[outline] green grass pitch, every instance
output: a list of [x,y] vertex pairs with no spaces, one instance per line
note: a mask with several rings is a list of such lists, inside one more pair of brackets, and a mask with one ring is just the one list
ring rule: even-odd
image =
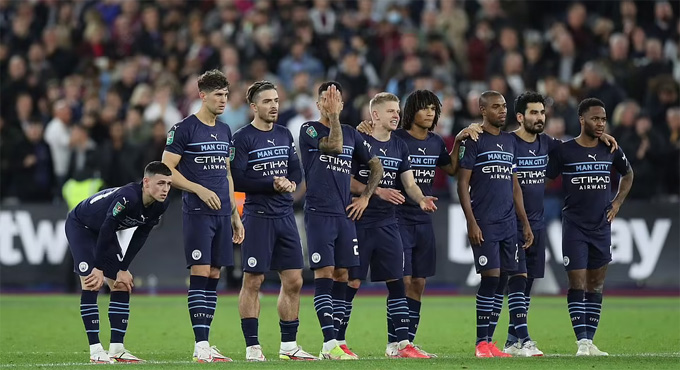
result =
[[[361,293],[355,302],[348,335],[348,344],[363,359],[359,361],[327,362],[285,362],[278,360],[279,331],[275,296],[268,295],[263,298],[260,322],[260,340],[269,363],[248,363],[244,361],[245,351],[237,308],[237,297],[232,295],[220,297],[211,333],[211,343],[237,361],[229,364],[195,364],[190,361],[194,344],[184,295],[155,296],[132,296],[130,322],[125,346],[139,357],[149,360],[147,364],[129,365],[118,364],[102,366],[129,366],[153,369],[196,369],[203,366],[236,369],[270,368],[331,369],[418,369],[422,368],[457,369],[680,369],[680,298],[622,298],[605,296],[602,319],[596,340],[599,347],[611,354],[608,358],[575,358],[575,339],[569,323],[565,297],[533,297],[529,317],[530,333],[546,356],[542,358],[475,359],[473,355],[474,325],[474,297],[425,297],[421,322],[416,342],[441,357],[430,360],[384,359],[386,337],[385,298],[372,296],[362,298]],[[89,351],[79,312],[79,295],[1,295],[0,300],[0,369],[43,368],[73,369],[88,366]],[[322,338],[310,296],[302,296],[298,343],[311,353],[318,354]],[[107,349],[109,338],[107,313],[108,295],[100,295],[101,341]],[[506,336],[507,311],[505,306],[495,338],[502,345]]]

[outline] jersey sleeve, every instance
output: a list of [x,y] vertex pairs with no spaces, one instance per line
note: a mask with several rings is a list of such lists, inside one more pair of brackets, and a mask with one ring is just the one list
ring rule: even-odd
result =
[[559,144],[555,149],[550,152],[548,159],[548,163],[546,173],[546,177],[553,179],[557,178],[561,173],[561,155],[560,153],[561,147]]
[[546,134],[540,134],[543,136],[547,139],[548,153],[550,153],[559,146],[562,142],[562,140],[555,138],[552,137]]
[[288,174],[287,178],[291,181],[295,181],[298,185],[302,180],[302,172],[299,157],[296,149],[295,142],[289,130],[285,130],[287,135],[290,143],[288,154]]
[[512,170],[512,174],[517,173],[518,169],[518,160],[519,150],[518,145],[514,144],[513,144],[513,151]]
[[[248,155],[249,147],[245,135],[241,135],[238,131],[233,137],[230,144],[230,154],[231,168],[235,170],[240,170],[244,171],[247,169]],[[232,151],[234,153],[233,158],[231,155]]]
[[175,154],[182,155],[186,149],[186,145],[189,140],[189,133],[186,124],[178,123],[171,128],[167,134],[165,150]]
[[308,146],[314,149],[319,149],[319,140],[324,136],[320,136],[314,126],[310,123],[306,123],[301,127],[299,136],[301,141],[305,143]]
[[463,141],[460,147],[458,155],[459,157],[459,166],[465,169],[472,170],[474,167],[477,155],[477,142],[469,139]]
[[398,169],[398,173],[400,174],[407,171],[411,170],[410,159],[410,155],[408,147],[404,141],[400,140],[399,141],[400,151],[401,155],[400,157],[401,161]]
[[[371,146],[362,135],[362,134],[352,128],[352,129],[346,131],[348,131],[354,135],[354,146],[353,157],[360,163],[368,163],[374,155],[371,151]],[[345,132],[342,133],[345,134]]]
[[447,151],[446,145],[444,141],[441,137],[437,135],[436,137],[438,141],[440,146],[440,150],[437,161],[437,166],[439,167],[443,167],[448,165],[452,163],[451,158],[448,152]]
[[619,147],[614,153],[613,164],[614,168],[622,175],[626,175],[631,170],[631,166],[623,150]]

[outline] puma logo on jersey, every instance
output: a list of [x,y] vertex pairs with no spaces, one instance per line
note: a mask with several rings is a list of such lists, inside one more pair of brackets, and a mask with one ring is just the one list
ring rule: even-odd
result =
[[593,159],[594,161],[598,160],[596,158],[596,154],[590,155],[592,154],[588,154],[588,157]]
[[532,154],[534,156],[536,156],[535,151],[536,150],[528,150],[528,152]]
[[422,152],[423,155],[426,155],[426,148],[418,148],[418,151]]
[[140,216],[142,220],[142,222],[145,222],[147,217],[143,215],[140,215]]
[[211,134],[209,135],[217,141],[218,139],[217,134]]
[[267,140],[267,142],[274,146],[275,146],[275,139],[270,139],[272,140]]
[[126,198],[127,197],[122,197],[123,201],[123,205],[127,205],[128,201],[129,202]]
[[503,145],[501,144],[497,144],[496,143],[497,147],[499,147],[502,152],[503,150]]
[[385,155],[386,157],[387,153],[387,149],[381,148],[379,148],[379,151],[383,153],[383,155]]

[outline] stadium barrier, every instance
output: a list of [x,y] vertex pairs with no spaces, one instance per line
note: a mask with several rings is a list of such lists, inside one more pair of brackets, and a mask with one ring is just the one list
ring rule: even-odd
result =
[[[655,203],[636,201],[627,201],[612,225],[612,243],[613,261],[609,268],[606,285],[607,289],[680,291],[679,263],[680,259],[680,221],[678,203]],[[0,212],[0,288],[4,291],[27,290],[75,290],[77,281],[73,272],[73,264],[63,230],[67,212],[65,206],[43,205],[22,205],[18,206],[4,206]],[[144,290],[171,291],[185,289],[187,282],[187,273],[182,245],[181,202],[176,197],[156,229],[152,232],[146,245],[132,263],[131,270],[135,275],[137,287]],[[437,275],[431,279],[432,285],[443,288],[447,291],[470,292],[478,282],[466,233],[466,222],[460,206],[454,203],[438,202],[439,210],[433,216],[438,248]],[[566,276],[562,267],[561,244],[561,224],[552,220],[547,227],[548,245],[546,280],[549,286],[544,286],[543,292],[555,292],[566,288]],[[119,232],[120,243],[125,250],[134,230]],[[302,216],[298,214],[297,219],[306,253]],[[306,283],[310,282],[312,275],[308,269],[304,274]],[[274,282],[278,275],[271,273],[267,281]],[[238,264],[241,258],[237,252],[235,258]],[[239,266],[235,270],[238,278]]]

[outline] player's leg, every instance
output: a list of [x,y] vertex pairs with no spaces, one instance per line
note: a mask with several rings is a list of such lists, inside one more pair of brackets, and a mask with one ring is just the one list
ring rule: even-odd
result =
[[239,312],[241,319],[241,326],[245,341],[246,349],[246,360],[251,361],[264,361],[267,359],[263,356],[259,341],[258,332],[260,308],[259,294],[261,285],[264,280],[264,274],[260,272],[254,272],[244,271],[242,285],[239,295]]
[[304,351],[297,343],[297,334],[299,322],[300,291],[303,285],[302,270],[304,266],[301,243],[294,215],[292,214],[287,217],[273,220],[275,232],[275,243],[271,255],[271,269],[279,271],[279,275],[281,282],[281,289],[278,299],[277,307],[280,321],[281,341],[279,353],[279,358],[286,360],[316,360],[316,357]]
[[473,246],[472,248],[477,272],[481,274],[481,282],[476,297],[476,345],[475,356],[480,358],[493,357],[488,329],[493,309],[494,299],[494,295],[499,284],[501,271],[501,263],[498,242],[488,241],[483,242],[481,246]]
[[589,248],[588,264],[586,272],[586,290],[584,300],[586,315],[586,334],[589,341],[589,354],[592,356],[608,356],[608,353],[600,350],[592,343],[599,324],[601,314],[603,294],[603,287],[608,265],[611,260],[611,250],[609,246],[611,241],[611,235],[608,231],[605,236],[593,238],[593,244]]
[[577,356],[586,356],[590,354],[589,352],[586,328],[585,293],[587,277],[586,269],[588,262],[588,250],[587,239],[580,229],[567,220],[563,219],[562,243],[563,257],[563,261],[567,274],[569,287],[567,297],[568,309],[573,330],[577,340]]
[[91,290],[85,283],[85,279],[92,271],[94,260],[94,249],[97,239],[97,234],[85,228],[69,215],[65,225],[65,232],[69,243],[69,247],[74,261],[75,271],[80,277],[81,287],[80,312],[88,340],[90,351],[90,362],[97,363],[114,363],[102,346],[99,337],[99,312],[97,301],[99,290]]
[[493,309],[491,313],[491,317],[489,323],[488,331],[489,341],[491,341],[495,332],[502,309],[505,293],[507,286],[509,277],[507,273],[501,270],[501,273],[499,283],[494,294]]
[[108,315],[111,328],[111,334],[110,347],[108,352],[110,357],[117,362],[132,363],[146,362],[131,354],[124,346],[124,339],[129,321],[130,311],[130,292],[121,284],[116,284],[115,279],[116,271],[111,271],[105,276],[113,276],[113,278],[107,277],[106,281],[110,289],[110,301]]
[[[359,255],[359,266],[350,267],[348,270],[348,285],[346,289],[344,304],[345,309],[341,325],[337,333],[337,340],[340,345],[347,345],[346,340],[346,332],[350,321],[353,304],[353,300],[361,285],[361,281],[366,279],[370,263],[370,259],[373,253],[373,245],[370,241],[370,233],[371,229],[357,228],[356,232]],[[334,320],[336,318],[334,311]]]

